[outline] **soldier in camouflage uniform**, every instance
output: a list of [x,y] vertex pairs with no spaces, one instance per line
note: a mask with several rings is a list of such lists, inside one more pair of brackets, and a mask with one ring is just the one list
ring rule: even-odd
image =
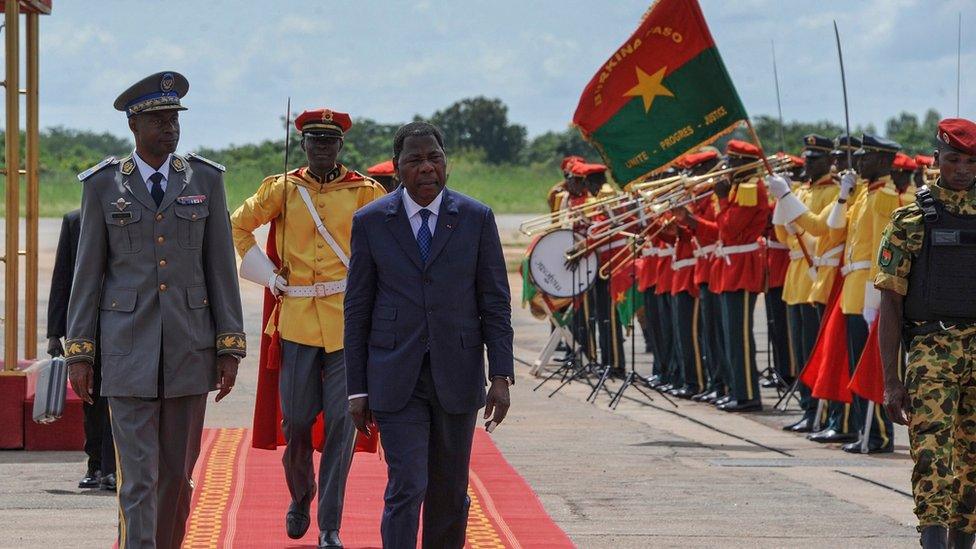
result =
[[[885,381],[885,407],[892,420],[908,425],[914,466],[912,481],[922,547],[973,547],[976,518],[976,359],[976,286],[971,278],[976,261],[976,124],[967,120],[949,118],[939,123],[937,156],[942,175],[935,185],[918,190],[916,203],[897,209],[883,234],[877,260],[880,269],[874,283],[882,292],[879,334]],[[904,384],[898,377],[899,344],[903,336],[909,355]]]

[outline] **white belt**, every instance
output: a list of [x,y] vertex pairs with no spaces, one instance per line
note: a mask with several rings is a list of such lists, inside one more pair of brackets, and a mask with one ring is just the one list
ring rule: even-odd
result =
[[871,261],[866,260],[864,261],[860,261],[844,265],[841,269],[841,274],[846,277],[848,275],[852,272],[860,270],[865,270],[870,269],[872,265]]
[[790,250],[789,257],[792,260],[797,260],[802,259],[805,257],[802,251],[803,250]]
[[781,249],[785,250],[790,248],[781,242],[772,240],[767,240],[767,247],[770,249]]
[[343,279],[338,281],[322,282],[307,286],[287,286],[285,294],[290,297],[324,297],[345,292],[347,280]]
[[676,271],[685,268],[694,266],[697,262],[696,258],[692,257],[672,262],[672,270]]
[[619,240],[617,241],[608,243],[597,247],[596,251],[600,253],[604,252],[624,246],[628,242],[625,240]]
[[760,244],[757,242],[754,243],[739,245],[717,247],[715,254],[720,257],[727,257],[727,256],[755,251],[760,249]]
[[828,250],[821,256],[814,258],[814,266],[817,267],[823,266],[836,267],[840,265],[840,258],[845,246],[843,243]]
[[707,256],[715,251],[717,247],[715,243],[695,249],[693,253],[694,258],[698,258],[702,257]]

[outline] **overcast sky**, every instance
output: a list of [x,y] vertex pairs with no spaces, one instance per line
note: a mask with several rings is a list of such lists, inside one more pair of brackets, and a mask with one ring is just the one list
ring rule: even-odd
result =
[[[279,137],[286,96],[291,95],[293,110],[321,105],[390,123],[430,114],[460,98],[481,95],[500,98],[510,107],[510,120],[526,125],[531,135],[567,127],[584,86],[606,59],[634,30],[651,0],[444,1],[234,0],[99,0],[54,0],[54,12],[41,20],[41,124],[128,134],[123,115],[110,106],[118,93],[143,76],[168,68],[184,73],[191,85],[183,118],[182,151]],[[961,116],[976,117],[976,65],[976,3],[970,1],[874,0],[867,1],[701,0],[703,12],[749,114],[776,114],[770,41],[775,41],[785,119],[844,121],[840,82],[831,20],[839,23],[848,73],[852,125],[874,123],[882,130],[885,119],[903,110],[920,114],[931,106],[948,116],[956,113],[956,16],[963,16]]]

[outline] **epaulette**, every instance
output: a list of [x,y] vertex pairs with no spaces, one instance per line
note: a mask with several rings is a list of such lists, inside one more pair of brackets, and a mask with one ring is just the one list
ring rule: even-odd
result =
[[97,164],[78,174],[77,177],[80,182],[84,181],[107,166],[116,164],[120,161],[114,156],[108,156]]
[[223,165],[192,152],[186,154],[187,160],[195,160],[206,164],[222,172],[226,172],[226,167]]

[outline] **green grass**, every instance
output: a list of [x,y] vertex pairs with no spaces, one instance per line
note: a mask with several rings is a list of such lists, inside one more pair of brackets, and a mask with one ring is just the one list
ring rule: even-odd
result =
[[[550,166],[540,165],[492,165],[462,158],[451,163],[448,186],[489,205],[499,214],[542,212],[546,210],[546,193],[558,177],[558,171]],[[81,186],[74,173],[60,173],[44,172],[41,177],[39,206],[41,217],[58,217],[80,205]],[[231,166],[225,176],[229,207],[232,211],[254,192],[265,175],[254,168],[247,167],[238,169]],[[0,217],[5,216],[5,183],[0,179]],[[23,216],[26,191],[21,177],[21,212]]]

